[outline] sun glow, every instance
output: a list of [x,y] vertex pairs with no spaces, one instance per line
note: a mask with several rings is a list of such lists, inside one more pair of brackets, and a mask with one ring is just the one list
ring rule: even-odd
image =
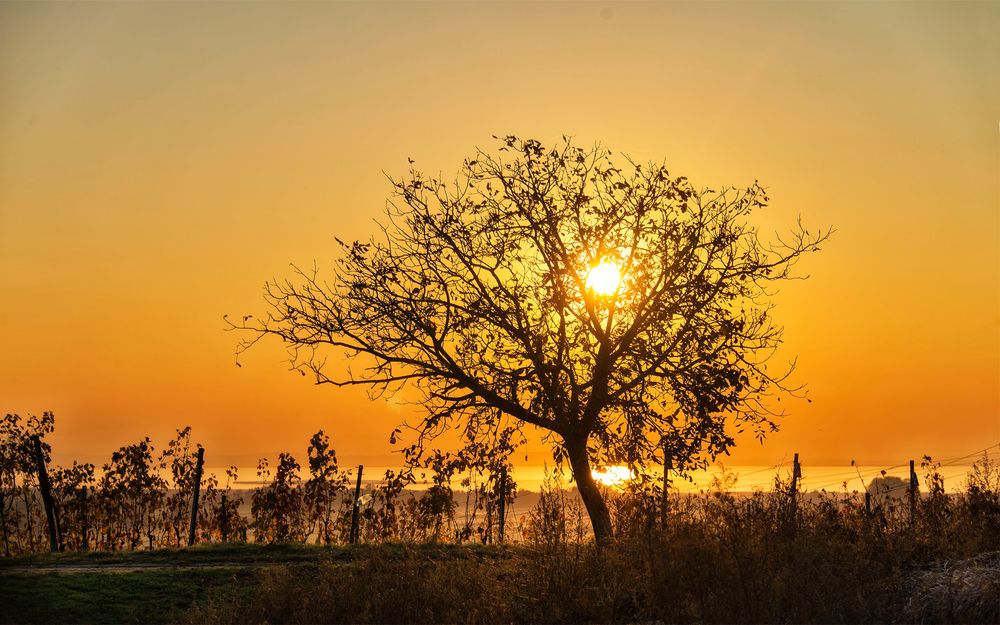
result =
[[621,276],[617,264],[612,261],[602,261],[601,263],[591,268],[586,277],[586,285],[588,289],[599,295],[610,295],[615,293],[619,287],[621,280]]
[[601,484],[609,486],[619,486],[630,480],[634,477],[628,467],[624,466],[611,466],[598,470],[596,469],[591,471],[592,477]]

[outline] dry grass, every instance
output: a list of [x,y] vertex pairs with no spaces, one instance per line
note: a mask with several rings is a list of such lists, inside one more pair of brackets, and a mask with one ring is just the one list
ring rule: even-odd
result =
[[910,596],[903,613],[904,620],[919,623],[1000,623],[1000,552],[993,552],[968,559],[942,563],[934,569],[915,576]]
[[470,552],[447,559],[431,559],[418,547],[371,546],[352,561],[323,564],[307,571],[300,568],[275,569],[262,574],[252,592],[241,595],[216,593],[186,615],[187,622],[232,623],[314,622],[319,623],[579,623],[584,622],[779,623],[997,622],[998,557],[986,556],[953,565],[942,564],[1000,548],[1000,505],[933,494],[922,502],[912,527],[903,506],[868,515],[848,497],[818,497],[794,507],[779,490],[747,496],[718,493],[678,501],[665,527],[658,527],[650,498],[624,496],[616,502],[617,540],[604,550],[574,540],[559,525],[556,536],[537,536],[537,544]]

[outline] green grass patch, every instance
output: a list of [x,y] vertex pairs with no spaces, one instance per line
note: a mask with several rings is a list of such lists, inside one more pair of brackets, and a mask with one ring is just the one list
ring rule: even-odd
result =
[[184,549],[164,549],[149,551],[38,554],[22,558],[0,559],[0,623],[158,623],[175,622],[202,600],[213,595],[224,596],[231,602],[251,601],[250,593],[260,588],[261,579],[270,570],[292,571],[305,584],[314,579],[318,571],[343,566],[353,569],[353,562],[381,562],[408,567],[415,563],[454,562],[479,563],[506,559],[512,553],[526,549],[468,545],[440,544],[401,544],[338,546],[334,547],[296,544],[264,545],[235,543],[231,544],[206,544]]
[[131,572],[39,573],[12,573],[0,575],[0,620],[6,623],[163,623],[175,621],[178,616],[213,589],[228,587],[228,592],[240,595],[240,588],[249,588],[253,573],[245,569],[206,568],[202,569],[161,569]]

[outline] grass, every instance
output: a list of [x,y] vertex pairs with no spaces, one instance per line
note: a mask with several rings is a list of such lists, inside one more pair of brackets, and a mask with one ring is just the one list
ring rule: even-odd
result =
[[165,549],[150,551],[37,554],[30,556],[0,560],[0,623],[161,623],[174,622],[197,601],[209,593],[225,589],[227,596],[238,597],[250,590],[261,566],[306,564],[343,556],[342,551],[307,545],[276,545],[214,544],[182,549]]
[[209,597],[224,597],[227,602],[247,602],[268,578],[269,570],[280,570],[309,587],[321,572],[351,566],[355,562],[381,561],[389,567],[419,562],[426,567],[439,562],[485,562],[505,558],[506,549],[473,545],[367,545],[331,547],[295,544],[263,545],[235,543],[229,544],[198,545],[191,548],[128,552],[72,553],[43,554],[0,560],[0,623],[165,623],[179,621]]
[[131,572],[21,573],[0,573],[0,621],[7,623],[162,623],[173,622],[199,599],[211,591],[224,586],[233,597],[238,596],[241,588],[250,588],[245,584],[253,574],[245,569],[212,568],[208,569],[168,569]]

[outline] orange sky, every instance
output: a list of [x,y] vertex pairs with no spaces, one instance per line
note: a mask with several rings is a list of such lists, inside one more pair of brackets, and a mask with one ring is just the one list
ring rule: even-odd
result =
[[[318,387],[286,371],[280,346],[266,345],[234,365],[236,336],[223,332],[222,315],[259,312],[263,280],[288,275],[288,263],[330,262],[334,238],[367,237],[390,189],[382,173],[402,174],[408,155],[429,172],[452,172],[476,145],[489,146],[491,134],[514,133],[550,141],[569,133],[585,145],[597,140],[640,159],[662,159],[700,185],[765,183],[774,202],[761,221],[766,227],[787,228],[800,213],[810,225],[837,227],[834,241],[802,266],[812,279],[788,284],[777,299],[789,355],[799,354],[798,380],[809,383],[813,403],[793,402],[782,431],[762,447],[747,440],[731,462],[771,464],[797,451],[814,463],[891,464],[927,453],[947,458],[1000,442],[1000,134],[1000,4],[786,4],[214,3],[5,3],[0,9],[0,411],[25,413],[56,411],[56,460],[104,461],[114,448],[148,434],[162,443],[174,427],[191,424],[214,466],[290,449],[301,454],[312,431],[327,429],[344,462],[386,462],[399,409],[369,401],[362,390]],[[534,449],[528,462],[540,464],[546,455]]]

